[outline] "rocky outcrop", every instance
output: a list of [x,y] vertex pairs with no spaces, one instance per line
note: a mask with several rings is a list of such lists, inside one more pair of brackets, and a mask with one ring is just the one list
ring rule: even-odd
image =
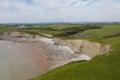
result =
[[42,47],[46,50],[48,51],[48,61],[51,61],[52,63],[52,68],[54,68],[73,61],[88,60],[92,59],[93,57],[107,53],[108,53],[108,52],[110,48],[110,46],[108,45],[102,45],[102,44],[89,41],[85,40],[68,40],[54,39],[39,37],[41,38],[39,38],[42,44]]
[[76,54],[84,54],[90,56],[92,58],[98,55],[99,55],[103,54],[108,53],[108,52],[110,48],[110,46],[108,45],[104,45],[104,46],[99,43],[92,42],[85,40],[68,40],[54,39],[55,44],[65,45],[70,47],[75,53]]
[[0,40],[13,41],[22,42],[24,42],[33,41],[31,42],[35,41],[39,41],[37,39],[40,37],[37,35],[31,35],[26,33],[20,32],[2,32],[4,33],[0,33]]
[[18,32],[3,32],[5,33],[0,33],[0,37],[1,36],[12,38],[34,38],[35,36],[34,35],[30,35],[26,33]]

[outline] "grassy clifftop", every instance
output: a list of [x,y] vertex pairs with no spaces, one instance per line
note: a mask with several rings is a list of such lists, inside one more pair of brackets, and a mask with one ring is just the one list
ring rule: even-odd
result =
[[73,62],[68,64],[61,67],[55,68],[57,69],[52,70],[45,74],[39,77],[32,79],[33,80],[119,80],[120,78],[120,36],[114,36],[106,38],[103,37],[106,36],[107,36],[116,34],[120,32],[120,24],[106,24],[108,25],[103,25],[103,28],[99,29],[98,29],[87,30],[81,33],[88,33],[93,34],[95,35],[89,38],[86,39],[88,40],[98,42],[105,44],[107,44],[111,45],[111,49],[109,53],[104,55],[98,56],[93,59],[89,61],[82,62],[78,61],[79,62]]

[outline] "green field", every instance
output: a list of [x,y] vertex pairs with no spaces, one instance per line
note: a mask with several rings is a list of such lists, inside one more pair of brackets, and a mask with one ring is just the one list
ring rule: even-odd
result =
[[90,29],[89,31],[89,29],[82,32],[82,33],[86,33],[93,34],[95,35],[86,39],[88,40],[101,43],[104,44],[109,44],[111,47],[111,49],[109,53],[104,55],[98,56],[89,61],[88,61],[80,62],[82,61],[74,62],[70,63],[61,67],[59,67],[50,71],[47,73],[43,75],[33,79],[31,80],[119,80],[120,78],[120,34],[119,36],[115,36],[107,38],[102,37],[108,35],[113,35],[117,33],[120,33],[120,24],[102,24],[102,28],[100,29]]
[[[81,25],[83,24],[47,24],[49,25],[45,24],[47,25],[33,25],[33,26],[28,28],[18,29],[18,31],[19,31],[31,34],[36,35],[34,34],[40,35],[45,34],[52,35],[53,37],[57,37],[65,39],[65,38],[68,39],[68,38],[71,39],[69,38],[73,39],[73,35],[79,33],[80,31],[80,33],[86,30],[90,29],[94,29],[101,28],[101,26],[93,24],[88,24],[90,25],[85,24]],[[44,36],[46,35],[42,35]]]

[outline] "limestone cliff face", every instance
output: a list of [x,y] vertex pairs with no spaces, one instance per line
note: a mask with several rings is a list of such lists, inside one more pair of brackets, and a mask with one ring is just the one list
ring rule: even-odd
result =
[[110,46],[108,45],[104,45],[104,46],[99,43],[92,42],[85,40],[66,40],[54,39],[55,44],[59,44],[69,46],[72,50],[73,48],[73,51],[77,54],[85,54],[91,57],[92,58],[98,55],[99,55],[103,54],[108,53],[108,52],[110,48]]
[[26,33],[18,32],[3,32],[5,33],[0,33],[0,37],[1,36],[12,38],[33,38],[33,35],[30,35]]
[[[108,52],[110,48],[110,46],[108,45],[101,45],[100,43],[92,42],[85,40],[66,40],[56,39],[52,39],[54,44],[56,44],[52,46],[59,45],[61,45],[70,47],[74,52],[77,56],[77,54],[80,55],[78,54],[83,54],[87,55],[92,58],[95,56],[103,54],[108,53]],[[42,38],[36,35],[30,35],[26,33],[18,32],[3,32],[5,33],[0,33],[0,39],[9,40],[15,40],[17,38],[19,38],[21,41],[23,37],[24,38],[29,39],[29,40],[35,38],[33,39],[37,39]],[[58,52],[59,54],[58,50],[56,51],[54,50],[57,50],[53,48],[53,50],[51,51]],[[47,45],[50,46],[51,48],[51,45]],[[13,39],[14,37],[15,39]],[[66,51],[65,49],[64,51]]]

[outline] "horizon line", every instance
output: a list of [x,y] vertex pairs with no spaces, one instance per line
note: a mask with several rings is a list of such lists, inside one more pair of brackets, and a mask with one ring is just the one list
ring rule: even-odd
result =
[[84,22],[0,22],[0,24],[79,24],[92,23],[120,23],[120,21],[86,21]]

